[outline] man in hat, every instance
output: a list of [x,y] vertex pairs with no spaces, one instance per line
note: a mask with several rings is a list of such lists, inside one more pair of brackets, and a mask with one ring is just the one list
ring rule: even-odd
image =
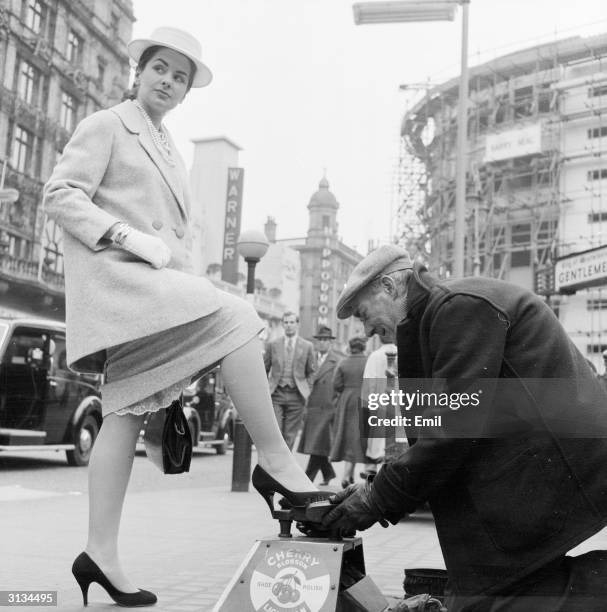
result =
[[298,450],[310,455],[306,471],[309,478],[313,481],[320,470],[323,478],[322,485],[328,485],[336,475],[329,459],[332,440],[332,428],[335,411],[333,400],[334,391],[332,383],[334,371],[339,359],[338,355],[332,350],[332,343],[335,338],[330,327],[320,325],[315,336],[316,344],[316,369],[313,380],[310,395],[307,401],[305,420]]
[[[536,295],[510,283],[479,277],[437,281],[402,249],[394,245],[379,247],[355,267],[337,303],[338,318],[359,317],[368,333],[397,341],[399,389],[410,390],[411,401],[394,399],[409,420],[405,422],[410,448],[380,470],[373,482],[353,486],[333,497],[337,505],[322,522],[341,530],[366,529],[377,521],[386,526],[428,501],[432,510],[449,577],[450,593],[447,602],[448,612],[603,610],[607,601],[607,551],[594,551],[572,558],[565,554],[607,524],[607,398],[600,384],[548,306]],[[424,399],[412,382],[435,392]]]

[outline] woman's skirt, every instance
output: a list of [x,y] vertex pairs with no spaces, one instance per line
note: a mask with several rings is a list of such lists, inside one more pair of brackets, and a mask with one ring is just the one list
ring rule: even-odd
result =
[[264,329],[263,323],[250,303],[243,299],[222,291],[218,291],[222,304],[218,310],[197,320],[108,349],[105,370],[105,381],[101,388],[103,417],[111,413],[126,414],[141,414],[155,411],[168,406],[192,380],[221,361],[224,357],[247,343]]

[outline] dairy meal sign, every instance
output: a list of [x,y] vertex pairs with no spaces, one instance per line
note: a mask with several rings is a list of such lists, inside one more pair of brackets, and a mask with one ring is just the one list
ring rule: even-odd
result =
[[493,134],[487,134],[486,139],[485,162],[497,161],[537,153],[541,151],[541,123],[526,126]]
[[555,269],[555,288],[557,292],[566,293],[572,293],[580,289],[607,284],[607,246],[603,246],[597,248],[574,254],[561,258],[556,262]]

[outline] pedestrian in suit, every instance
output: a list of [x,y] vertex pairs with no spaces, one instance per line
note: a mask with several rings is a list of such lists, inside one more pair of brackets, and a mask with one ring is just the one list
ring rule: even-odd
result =
[[313,481],[320,470],[323,478],[322,485],[327,485],[336,475],[329,459],[331,447],[332,431],[335,409],[334,403],[333,374],[339,359],[338,355],[332,350],[332,342],[335,338],[330,328],[326,326],[320,326],[315,336],[317,353],[316,366],[311,392],[307,402],[305,419],[298,451],[310,455],[306,471],[309,478]]
[[477,277],[437,280],[398,246],[385,245],[372,252],[355,267],[335,307],[339,318],[359,317],[368,336],[378,334],[397,343],[400,387],[415,395],[416,389],[431,390],[426,400],[418,396],[407,408],[409,423],[404,426],[411,447],[381,469],[371,483],[350,487],[331,501],[341,502],[322,522],[335,529],[364,529],[379,521],[385,526],[429,501],[449,576],[449,594],[445,604],[450,612],[600,612],[607,602],[607,551],[597,550],[574,556],[565,554],[607,525],[607,398],[602,386],[549,307],[538,296],[518,286],[494,279]]
[[226,387],[258,450],[257,487],[265,497],[280,487],[286,497],[296,490],[298,504],[310,491],[319,494],[295,460],[277,428],[266,380],[258,334],[264,326],[248,302],[216,289],[208,279],[192,274],[190,263],[190,201],[186,168],[163,122],[165,115],[181,103],[191,87],[207,86],[213,76],[202,60],[201,44],[187,32],[162,26],[148,38],[132,40],[127,51],[136,66],[134,87],[127,101],[93,114],[79,123],[44,189],[44,205],[47,216],[63,228],[64,244],[68,365],[76,371],[102,373],[103,422],[92,452],[89,468],[89,536],[85,551],[75,561],[72,569],[86,602],[90,582],[97,582],[123,607],[155,604],[155,594],[135,588],[122,569],[117,550],[119,524],[138,439],[146,414],[166,408],[201,371],[221,362]]
[[298,336],[299,317],[291,311],[283,313],[282,322],[285,335],[267,344],[264,354],[265,367],[268,375],[269,386],[277,422],[288,447],[292,449],[301,424],[305,403],[309,395],[314,373],[314,348],[312,343]]

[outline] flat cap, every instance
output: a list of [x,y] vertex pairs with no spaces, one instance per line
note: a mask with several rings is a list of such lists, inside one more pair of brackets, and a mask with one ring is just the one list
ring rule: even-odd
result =
[[400,270],[413,269],[413,263],[407,251],[395,245],[382,245],[364,258],[353,270],[337,302],[336,309],[338,319],[345,319],[351,316],[354,310],[353,300],[359,292],[381,274],[386,274]]

